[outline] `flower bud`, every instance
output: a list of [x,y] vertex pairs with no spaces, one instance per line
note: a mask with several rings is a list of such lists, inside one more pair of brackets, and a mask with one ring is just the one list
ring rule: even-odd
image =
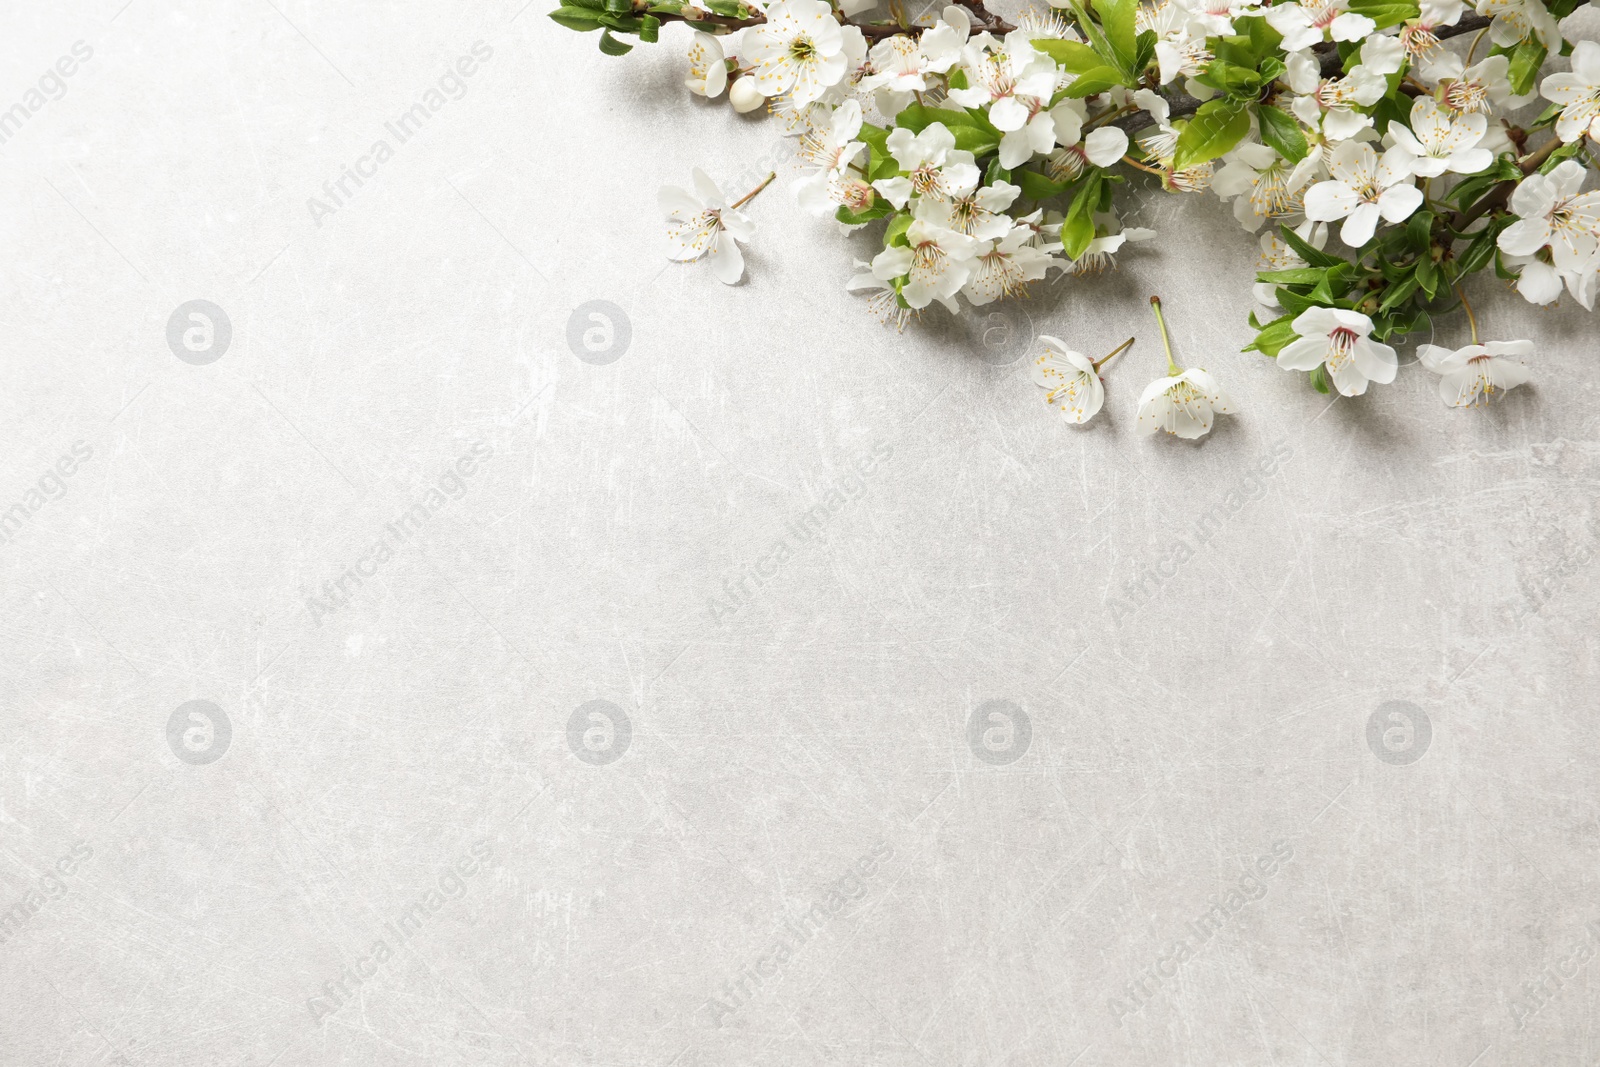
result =
[[729,99],[735,111],[741,113],[748,113],[763,105],[765,98],[755,86],[753,77],[741,77],[734,81],[729,90]]

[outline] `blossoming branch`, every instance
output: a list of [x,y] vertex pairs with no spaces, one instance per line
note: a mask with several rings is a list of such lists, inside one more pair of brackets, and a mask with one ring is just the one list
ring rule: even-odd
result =
[[[876,0],[569,0],[550,17],[573,30],[595,32],[609,55],[659,39],[663,22],[689,26],[687,89],[747,113],[765,104],[811,170],[792,187],[801,206],[853,228],[877,226],[882,249],[846,282],[898,327],[936,302],[953,313],[1017,297],[1049,276],[1102,270],[1127,243],[1154,235],[1121,223],[1117,195],[1128,183],[1154,181],[1173,194],[1214,192],[1248,231],[1262,231],[1252,341],[1245,347],[1307,376],[1313,389],[1353,396],[1395,380],[1400,362],[1393,343],[1460,310],[1471,342],[1454,348],[1424,344],[1417,354],[1450,406],[1469,406],[1526,381],[1530,341],[1482,341],[1463,285],[1468,276],[1491,269],[1536,305],[1568,295],[1591,311],[1600,279],[1600,192],[1585,192],[1591,140],[1600,137],[1600,43],[1569,40],[1560,26],[1579,0],[1572,0],[1366,0],[1058,0],[1010,25],[976,0],[956,2],[922,25],[889,0],[889,20],[864,18]],[[726,192],[697,170],[693,190],[663,189],[672,259],[703,259],[730,285],[744,274],[738,245],[755,231],[743,208],[761,188]],[[1211,374],[1175,364],[1158,301],[1151,300],[1167,350],[1168,374],[1145,389],[1136,418],[1141,428],[1197,438],[1233,406]],[[1032,372],[1051,406],[1074,424],[1102,410],[1104,364],[1045,336]],[[1541,99],[1548,107],[1520,123],[1507,116]],[[1570,56],[1570,70],[1545,74],[1547,60]],[[1443,42],[1471,33],[1464,55]]]

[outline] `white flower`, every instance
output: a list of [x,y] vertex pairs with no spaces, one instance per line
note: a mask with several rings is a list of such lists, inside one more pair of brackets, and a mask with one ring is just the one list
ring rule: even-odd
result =
[[832,204],[844,202],[844,190],[840,188],[854,160],[868,146],[855,140],[862,124],[861,108],[856,100],[847,100],[834,111],[828,130],[824,133],[811,133],[802,137],[800,151],[801,158],[820,169],[796,181],[794,187],[796,197],[801,206],[813,214],[820,216],[828,212]]
[[927,75],[945,73],[960,57],[970,31],[970,24],[961,8],[947,8],[938,22],[915,37],[899,34],[884,39],[872,48],[870,54],[873,73],[862,80],[860,87],[863,91],[883,91],[899,94],[922,92],[932,87]]
[[1518,184],[1511,197],[1510,208],[1520,218],[1499,235],[1498,246],[1506,254],[1530,257],[1548,244],[1555,268],[1562,272],[1592,271],[1600,229],[1600,192],[1579,193],[1585,177],[1585,166],[1573,160],[1564,160],[1548,174],[1531,174]]
[[1010,232],[1014,222],[1005,212],[1021,193],[1020,187],[1001,181],[989,186],[977,187],[975,181],[971,184],[949,188],[945,199],[923,198],[918,201],[914,216],[939,226],[972,236],[980,240],[996,240]]
[[1229,154],[1224,165],[1215,173],[1212,188],[1223,200],[1234,199],[1234,215],[1248,231],[1258,230],[1265,219],[1287,215],[1298,208],[1301,191],[1310,180],[1319,165],[1317,158],[1309,153],[1299,164],[1291,164],[1275,150],[1263,144],[1247,143],[1239,146]]
[[918,133],[899,126],[887,135],[886,146],[905,176],[878,180],[872,184],[898,209],[903,209],[911,195],[947,200],[952,189],[975,187],[980,177],[970,152],[955,149],[955,136],[943,123],[933,122]]
[[1089,166],[1104,168],[1115,164],[1127,153],[1129,142],[1126,132],[1115,126],[1101,126],[1082,136],[1082,116],[1073,105],[1077,101],[1065,101],[1051,110],[1056,144],[1060,146],[1049,157],[1046,164],[1050,177],[1057,182],[1076,179]]
[[1036,384],[1048,390],[1045,401],[1069,423],[1084,424],[1102,409],[1104,401],[1104,389],[1102,381],[1092,361],[1082,354],[1071,350],[1059,338],[1040,334],[1039,341],[1044,345],[1045,353],[1033,361],[1030,372]]
[[1476,6],[1479,13],[1493,18],[1489,33],[1490,38],[1496,45],[1509,48],[1534,35],[1547,48],[1554,48],[1561,38],[1557,22],[1540,0],[1479,0]]
[[[1057,262],[1053,255],[1031,243],[1037,232],[1026,218],[997,240],[985,243],[973,258],[970,278],[961,291],[974,306],[983,306],[1001,297],[1022,295],[1028,283],[1044,279],[1049,267]],[[1036,220],[1040,212],[1035,212],[1029,219]]]
[[1352,138],[1374,123],[1371,117],[1356,110],[1357,106],[1368,107],[1381,100],[1388,90],[1387,78],[1364,66],[1357,66],[1346,77],[1320,82],[1306,95],[1297,96],[1290,108],[1305,125],[1315,127],[1321,117],[1323,134],[1330,140],[1344,140]]
[[1522,360],[1533,353],[1533,342],[1523,340],[1470,345],[1455,351],[1429,344],[1418,346],[1418,357],[1424,368],[1441,375],[1439,390],[1444,404],[1454,407],[1471,406],[1488,399],[1496,390],[1505,391],[1527,382],[1532,375]]
[[1238,17],[1260,14],[1259,0],[1176,0],[1190,13],[1201,36],[1227,36],[1235,33],[1233,20]]
[[1083,254],[1063,268],[1066,274],[1076,276],[1097,274],[1116,266],[1113,255],[1129,242],[1140,242],[1149,240],[1156,236],[1156,230],[1140,227],[1121,228],[1114,215],[1095,215],[1096,230],[1103,233],[1090,241]]
[[1233,414],[1236,410],[1213,376],[1201,369],[1191,368],[1176,375],[1159,379],[1151,383],[1141,395],[1137,415],[1137,426],[1141,434],[1148,435],[1160,429],[1184,439],[1195,439],[1211,431],[1215,414]]
[[1371,339],[1372,321],[1367,315],[1341,308],[1311,307],[1292,320],[1291,327],[1300,337],[1280,350],[1277,360],[1279,366],[1290,371],[1310,371],[1326,363],[1328,376],[1342,395],[1351,396],[1365,394],[1369,381],[1387,385],[1394,380],[1399,365],[1394,348]]
[[1213,57],[1206,47],[1206,27],[1184,6],[1171,0],[1163,0],[1154,7],[1138,6],[1135,27],[1141,32],[1148,30],[1156,34],[1155,52],[1158,63],[1160,84],[1169,84],[1180,76],[1192,77],[1202,72]]
[[877,275],[870,264],[855,260],[854,265],[857,272],[846,283],[846,291],[870,291],[869,307],[886,325],[893,321],[897,330],[902,330],[912,311],[901,305],[895,288]]
[[735,241],[748,241],[755,227],[744,214],[727,206],[726,198],[717,185],[698,167],[693,172],[695,193],[673,186],[663,186],[658,197],[660,208],[668,219],[669,258],[675,261],[692,261],[706,256],[717,278],[727,284],[735,284],[743,274],[743,256]]
[[722,46],[717,37],[697,30],[693,35],[688,56],[690,68],[684,84],[693,93],[710,98],[719,97],[726,87],[728,81],[726,60]]
[[1385,34],[1376,34],[1367,38],[1359,50],[1359,66],[1379,75],[1390,75],[1398,72],[1405,61],[1406,49],[1399,37]]
[[1423,77],[1441,88],[1441,103],[1456,113],[1489,113],[1493,108],[1505,106],[1513,97],[1509,76],[1509,58],[1503,55],[1491,56],[1463,70],[1461,58],[1454,52],[1442,51],[1438,59],[1422,70]]
[[1347,11],[1347,0],[1308,0],[1304,3],[1277,4],[1267,10],[1266,17],[1269,24],[1284,36],[1280,48],[1288,53],[1328,40],[1349,42],[1361,40],[1374,32],[1377,24],[1370,18]]
[[1410,114],[1410,130],[1398,123],[1390,123],[1389,132],[1395,143],[1415,157],[1411,173],[1421,177],[1436,177],[1448,171],[1460,174],[1472,174],[1489,167],[1495,159],[1490,151],[1478,146],[1487,131],[1488,121],[1485,115],[1478,113],[1465,113],[1454,119],[1430,96],[1420,96],[1413,102]]
[[1562,141],[1570,143],[1588,135],[1600,140],[1600,44],[1586,40],[1577,43],[1572,56],[1572,71],[1548,75],[1540,84],[1540,95],[1564,107],[1556,123],[1556,131]]
[[1371,240],[1380,216],[1388,222],[1397,223],[1409,217],[1424,200],[1421,190],[1411,184],[1411,156],[1402,147],[1389,148],[1380,160],[1370,145],[1362,142],[1344,141],[1334,151],[1329,165],[1331,179],[1312,186],[1305,194],[1305,214],[1309,220],[1327,222],[1345,219],[1339,235],[1346,245],[1357,249]]
[[936,299],[953,312],[959,308],[952,298],[971,277],[973,258],[982,244],[974,238],[946,229],[923,220],[913,220],[906,232],[908,245],[885,248],[872,262],[873,273],[882,281],[906,278],[901,294],[912,309],[921,310]]
[[1054,60],[1020,40],[1001,42],[984,32],[968,43],[962,54],[970,83],[969,88],[950,90],[949,98],[963,107],[976,108],[989,106],[989,121],[1003,133],[1019,130],[1054,96],[1058,72]]
[[767,98],[791,91],[796,104],[806,104],[819,99],[827,88],[839,82],[845,75],[848,63],[844,50],[844,36],[830,6],[822,0],[778,0],[767,10],[765,22],[748,28],[740,57],[753,66],[754,86]]

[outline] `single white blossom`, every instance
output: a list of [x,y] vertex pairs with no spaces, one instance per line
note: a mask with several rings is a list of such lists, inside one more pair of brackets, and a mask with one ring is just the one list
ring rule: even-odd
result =
[[1420,177],[1436,177],[1448,171],[1460,174],[1472,174],[1489,167],[1494,161],[1493,153],[1479,146],[1487,131],[1488,121],[1485,115],[1478,113],[1463,113],[1454,118],[1431,97],[1421,96],[1412,103],[1409,129],[1397,122],[1390,123],[1389,132],[1395,143],[1414,157],[1411,168],[1413,174]]
[[949,90],[949,98],[964,108],[989,107],[989,122],[1003,133],[1021,129],[1054,95],[1059,71],[1053,59],[1033,48],[1025,41],[1007,41],[1003,44],[987,32],[971,39],[964,49],[962,62],[968,74],[969,88]]
[[844,51],[844,35],[830,5],[822,0],[777,0],[766,10],[766,22],[747,28],[740,58],[753,66],[754,87],[768,98],[790,92],[797,104],[806,104],[821,98],[825,90],[843,79],[849,62]]
[[897,291],[891,282],[879,277],[870,264],[857,260],[853,262],[857,272],[846,282],[846,291],[870,293],[868,306],[886,325],[892,322],[898,331],[903,329],[913,311],[901,305]]
[[936,300],[953,312],[959,309],[953,298],[971,276],[973,258],[983,244],[976,239],[922,220],[913,220],[906,232],[907,246],[896,245],[885,249],[872,260],[873,273],[882,281],[906,280],[900,291],[905,301],[912,309],[920,310]]
[[1045,402],[1060,414],[1065,421],[1075,424],[1084,424],[1102,409],[1104,402],[1104,386],[1094,363],[1086,356],[1069,348],[1062,340],[1049,335],[1040,335],[1038,339],[1045,351],[1032,362],[1030,374],[1037,385],[1048,390]]
[[947,199],[952,190],[975,187],[980,177],[971,152],[955,149],[955,136],[943,123],[933,122],[917,134],[905,127],[897,127],[888,134],[885,145],[905,175],[873,182],[874,187],[898,209],[903,209],[912,195],[926,198]]
[[1509,77],[1509,57],[1502,55],[1491,56],[1463,69],[1461,57],[1454,52],[1441,51],[1438,58],[1421,71],[1423,79],[1439,88],[1441,104],[1457,113],[1489,113],[1492,109],[1510,106],[1514,99]]
[[996,240],[984,242],[972,259],[970,276],[961,291],[974,306],[983,306],[999,298],[1019,296],[1025,291],[1029,283],[1043,279],[1056,260],[1052,254],[1032,243],[1037,232],[1029,222],[1037,220],[1039,212],[1035,212],[1030,218],[1021,221]]
[[1523,179],[1512,193],[1509,206],[1519,219],[1498,236],[1498,246],[1505,253],[1516,256],[1533,256],[1548,245],[1555,269],[1562,272],[1593,272],[1596,249],[1600,244],[1600,192],[1580,193],[1586,172],[1584,166],[1573,160],[1564,160],[1548,174],[1532,174]]
[[1555,48],[1561,39],[1557,22],[1540,0],[1478,0],[1476,8],[1479,13],[1493,18],[1489,31],[1490,39],[1497,45],[1508,49],[1531,37],[1535,38],[1547,48]]
[[1506,342],[1475,343],[1454,351],[1427,343],[1418,347],[1418,358],[1425,368],[1440,375],[1439,390],[1444,404],[1454,407],[1472,406],[1489,399],[1494,392],[1508,390],[1529,381],[1531,374],[1523,360],[1533,352],[1533,342],[1525,340]]
[[1370,381],[1388,385],[1397,374],[1398,361],[1394,348],[1371,339],[1373,321],[1364,314],[1341,308],[1311,307],[1292,320],[1291,327],[1299,338],[1285,346],[1278,354],[1277,362],[1280,367],[1293,371],[1311,371],[1325,364],[1328,376],[1341,394],[1351,396],[1364,394]]
[[1276,4],[1267,9],[1266,17],[1269,24],[1284,37],[1280,47],[1288,53],[1328,40],[1349,42],[1361,40],[1374,32],[1376,25],[1372,19],[1349,11],[1347,0],[1307,0],[1303,3]]
[[1600,44],[1586,40],[1577,43],[1574,48],[1571,71],[1552,74],[1544,78],[1540,86],[1540,95],[1563,107],[1555,125],[1557,134],[1563,142],[1573,142],[1587,135],[1600,140]]
[[1314,175],[1320,164],[1316,156],[1309,154],[1297,164],[1292,164],[1275,150],[1263,144],[1245,143],[1230,152],[1214,176],[1212,188],[1222,200],[1233,200],[1235,216],[1247,230],[1257,231],[1266,219],[1284,216],[1298,209],[1302,191]]
[[690,68],[685,80],[686,87],[697,95],[713,98],[720,96],[727,86],[728,78],[726,59],[721,42],[713,35],[697,31],[693,35],[688,56]]
[[661,209],[668,219],[669,259],[686,263],[706,256],[716,277],[726,284],[734,284],[742,277],[744,267],[742,254],[735,241],[749,241],[755,227],[743,213],[729,206],[720,188],[698,167],[693,170],[694,193],[676,186],[663,186],[657,198]]
[[819,169],[795,182],[794,189],[797,200],[803,208],[818,216],[826,214],[834,204],[843,203],[850,190],[845,185],[852,163],[867,146],[855,139],[862,125],[862,113],[858,101],[848,100],[834,110],[827,132],[804,135],[801,141],[800,153],[802,160]]
[[[861,91],[906,95],[926,91],[934,86],[929,76],[944,74],[959,60],[970,31],[970,24],[962,8],[947,8],[938,22],[915,37],[899,34],[885,38],[871,48],[870,55],[873,72],[860,82]],[[896,113],[904,107],[903,103],[892,109]]]
[[1353,248],[1362,247],[1372,238],[1379,218],[1395,224],[1407,218],[1423,203],[1423,192],[1410,183],[1412,157],[1402,147],[1389,148],[1380,159],[1369,144],[1347,140],[1337,146],[1330,162],[1330,180],[1316,183],[1305,193],[1305,215],[1313,221],[1328,222],[1344,219],[1340,235],[1345,244]]
[[1386,77],[1364,66],[1357,66],[1345,77],[1319,82],[1304,95],[1297,96],[1291,104],[1292,112],[1306,125],[1316,127],[1320,119],[1323,134],[1330,140],[1341,141],[1356,137],[1361,131],[1373,125],[1372,117],[1355,109],[1374,105],[1389,91]]
[[1137,412],[1137,427],[1140,434],[1149,435],[1160,429],[1184,439],[1196,439],[1211,431],[1215,414],[1234,414],[1236,410],[1213,376],[1201,369],[1191,368],[1152,382],[1141,394]]
[[977,186],[975,168],[972,183],[948,187],[944,199],[925,197],[918,200],[914,215],[936,225],[975,237],[980,240],[996,240],[1009,233],[1014,223],[1012,218],[1005,213],[1021,193],[1020,187],[1002,181],[986,186]]

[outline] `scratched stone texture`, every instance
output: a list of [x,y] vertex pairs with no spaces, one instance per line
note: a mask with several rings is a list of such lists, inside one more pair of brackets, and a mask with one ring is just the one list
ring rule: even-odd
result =
[[[1536,338],[1535,381],[1485,411],[1448,411],[1409,351],[1396,384],[1334,404],[1243,346],[1256,245],[1215,198],[1129,191],[1130,221],[1161,232],[1105,275],[1049,286],[1011,315],[883,328],[842,282],[873,247],[794,206],[795,151],[769,121],[686,97],[682,33],[615,59],[516,0],[336,4],[301,0],[100,0],[8,7],[0,19],[0,222],[7,269],[0,276],[0,1065],[493,1065],[1015,1067],[1162,1065],[1589,1065],[1599,1062],[1596,491],[1600,481],[1594,326],[1580,308],[1532,309],[1490,277],[1473,289],[1487,335]],[[655,190],[700,165],[737,194],[771,169],[741,286],[666,260]],[[1241,408],[1197,444],[1134,435],[1134,401],[1163,365],[1147,298],[1168,306],[1179,360],[1213,370]],[[1060,423],[1026,375],[1025,349],[1038,332],[1096,354],[1139,336],[1109,372],[1107,411],[1086,429]],[[1459,318],[1443,319],[1438,341],[1465,343]]]

